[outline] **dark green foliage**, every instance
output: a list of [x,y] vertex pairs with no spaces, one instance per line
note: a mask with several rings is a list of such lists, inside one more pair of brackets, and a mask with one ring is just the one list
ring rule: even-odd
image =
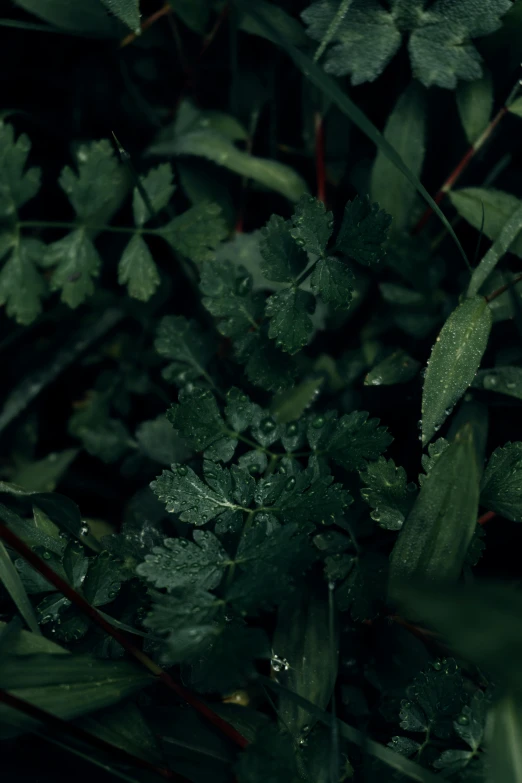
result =
[[[338,76],[351,73],[353,85],[375,80],[399,49],[403,35],[408,34],[408,46],[412,70],[415,76],[427,87],[434,85],[451,89],[456,87],[458,79],[473,80],[481,76],[481,57],[470,39],[491,33],[500,26],[501,18],[510,8],[509,0],[493,0],[485,6],[480,0],[465,0],[459,3],[448,0],[436,0],[427,10],[425,0],[392,0],[389,12],[376,0],[357,0],[347,4],[344,14],[333,0],[317,0],[302,15],[310,36],[320,42],[326,40],[333,45],[328,51],[325,63],[326,71]],[[374,53],[372,57],[367,56],[370,46]]]
[[4,779],[52,783],[64,775],[143,783],[177,778],[195,783],[408,783],[519,783],[522,766],[522,613],[519,523],[522,519],[522,382],[520,86],[522,0],[14,0],[2,10],[3,99],[0,108],[0,439],[0,747]]

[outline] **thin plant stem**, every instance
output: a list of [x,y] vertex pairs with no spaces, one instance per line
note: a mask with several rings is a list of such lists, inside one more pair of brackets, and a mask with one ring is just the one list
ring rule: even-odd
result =
[[505,284],[486,296],[485,298],[488,303],[492,301],[505,292],[517,284],[522,281],[522,275],[518,275],[517,277]]
[[125,650],[162,681],[164,685],[174,692],[196,710],[211,723],[240,747],[244,747],[248,744],[246,739],[236,729],[215,713],[202,701],[190,691],[173,680],[173,678],[128,639],[126,635],[113,626],[90,604],[65,581],[59,576],[11,530],[4,524],[0,522],[0,538],[22,557],[97,625],[118,642]]
[[319,112],[315,112],[314,118],[315,136],[315,152],[316,174],[317,199],[324,203],[326,200],[326,181],[325,158],[325,145],[324,124],[323,115]]
[[484,525],[489,521],[497,516],[497,513],[492,511],[488,511],[483,514],[478,518],[477,523],[479,525]]
[[[140,33],[142,33],[152,26],[159,19],[172,13],[174,8],[169,3],[165,3],[160,9],[143,21],[140,27]],[[139,34],[135,32],[131,32],[121,40],[119,47],[123,48],[134,42]]]
[[[509,107],[520,87],[520,82],[517,82],[503,105],[476,141],[469,147],[464,155],[457,165],[443,183],[434,197],[435,204],[440,204],[447,194],[452,188],[466,169],[474,157],[489,139],[501,121],[509,111]],[[412,230],[412,234],[418,234],[425,225],[430,217],[433,213],[433,208],[429,205]]]

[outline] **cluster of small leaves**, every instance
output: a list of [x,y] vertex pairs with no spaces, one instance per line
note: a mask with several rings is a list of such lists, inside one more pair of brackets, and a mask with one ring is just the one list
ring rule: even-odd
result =
[[[314,561],[322,554],[327,571],[331,546],[323,547],[315,535],[318,527],[332,524],[352,502],[351,496],[331,474],[328,463],[348,471],[363,469],[384,450],[391,440],[385,429],[359,411],[339,418],[333,410],[323,415],[304,415],[295,422],[281,424],[236,388],[229,390],[222,412],[211,390],[185,387],[167,417],[193,450],[203,455],[202,471],[185,464],[174,464],[151,484],[154,493],[177,520],[197,528],[189,538],[170,538],[152,551],[138,567],[138,574],[158,588],[167,590],[167,595],[155,594],[155,605],[145,624],[159,634],[166,635],[166,660],[192,664],[194,684],[199,688],[222,690],[243,683],[252,669],[252,659],[267,656],[268,644],[260,632],[245,625],[245,618],[276,606],[301,582]],[[367,576],[361,577],[370,561],[364,561],[363,567],[355,566],[350,582],[365,579],[365,585],[354,585],[357,595],[364,596]],[[243,641],[246,659],[241,666],[227,646],[237,643],[238,633]],[[378,592],[381,599],[385,588],[382,581]],[[223,463],[229,463],[236,454],[236,461],[228,468]],[[307,458],[306,468],[299,460]],[[337,577],[326,574],[330,581]]]
[[[101,272],[103,262],[94,241],[100,232],[111,230],[110,220],[122,205],[132,184],[132,178],[125,166],[117,160],[111,144],[105,140],[79,146],[76,152],[76,169],[66,166],[60,174],[59,183],[74,211],[73,229],[62,238],[47,245],[40,239],[24,235],[24,223],[19,221],[19,210],[39,192],[41,176],[39,168],[25,168],[31,145],[27,136],[22,135],[16,140],[12,125],[0,122],[0,170],[2,182],[0,198],[0,253],[4,261],[0,273],[0,304],[6,305],[7,314],[24,325],[32,322],[42,311],[42,299],[51,292],[59,291],[62,301],[72,308],[79,307],[94,291],[94,282]],[[203,202],[157,228],[149,228],[149,222],[168,206],[175,189],[171,164],[162,164],[147,173],[134,188],[132,203],[135,227],[122,230],[133,235],[124,250],[118,265],[118,282],[126,285],[130,296],[145,301],[151,298],[160,284],[160,274],[143,234],[162,236],[174,251],[197,262],[212,258],[214,250],[227,233],[218,206]],[[33,229],[52,228],[56,224],[36,222]]]
[[347,204],[335,241],[331,242],[334,229],[333,216],[322,203],[309,196],[302,196],[290,220],[274,215],[262,231],[259,246],[261,257],[261,271],[268,282],[277,286],[277,290],[267,298],[262,291],[254,288],[252,276],[247,269],[228,260],[210,261],[202,265],[200,285],[204,305],[215,318],[218,331],[233,342],[235,357],[244,364],[247,376],[256,383],[272,391],[290,383],[295,372],[286,354],[294,355],[309,342],[314,331],[312,318],[318,299],[333,309],[347,310],[352,300],[354,278],[351,262],[367,265],[375,264],[382,255],[391,218],[367,199],[357,198]]
[[338,76],[351,74],[352,84],[358,84],[375,80],[382,72],[398,51],[405,36],[408,40],[408,49],[413,73],[426,87],[435,86],[451,89],[455,89],[459,80],[478,80],[482,74],[481,57],[471,40],[491,33],[500,27],[502,17],[511,7],[509,0],[494,0],[485,4],[479,0],[438,0],[428,5],[425,0],[391,0],[390,7],[386,8],[377,0],[353,0],[342,14],[337,0],[317,0],[301,15],[307,26],[308,35],[316,41],[331,41],[325,60],[325,71]]
[[[97,607],[104,606],[115,600],[119,593],[122,579],[117,560],[106,551],[88,557],[84,546],[64,532],[38,507],[34,506],[33,517],[18,521],[13,527],[54,572],[84,597],[92,605]],[[90,620],[23,559],[17,559],[15,564],[27,594],[39,597],[36,608],[38,620],[42,625],[49,626],[54,639],[73,643],[84,637],[90,627]]]
[[[406,736],[394,736],[389,744],[397,752],[416,759],[444,772],[445,776],[458,772],[472,775],[472,779],[483,779],[483,759],[482,748],[488,704],[488,700],[481,689],[474,689],[469,696],[470,683],[466,683],[458,666],[453,658],[437,659],[418,675],[407,689],[408,698],[402,700],[400,710],[400,728],[414,735],[424,734],[423,741]],[[466,748],[439,750],[441,740],[451,745],[464,744]]]

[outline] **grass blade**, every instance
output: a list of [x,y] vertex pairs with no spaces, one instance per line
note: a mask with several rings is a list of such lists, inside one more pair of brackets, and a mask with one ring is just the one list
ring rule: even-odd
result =
[[467,293],[468,298],[476,295],[487,278],[492,273],[498,262],[508,250],[519,234],[522,229],[522,205],[507,221],[492,245],[473,272]]
[[[385,746],[368,738],[365,734],[342,721],[337,719],[339,734],[350,742],[359,746],[363,751],[378,759],[406,777],[419,783],[440,783],[440,778],[407,758]],[[287,698],[292,699],[302,708],[326,725],[331,726],[335,719],[330,713],[325,711],[281,685],[276,681],[264,676],[260,676],[257,681],[280,694],[284,694]]]
[[264,30],[269,38],[275,41],[284,49],[304,75],[308,79],[332,101],[377,147],[396,166],[423,197],[431,208],[437,215],[455,242],[462,257],[469,269],[469,261],[449,221],[417,177],[409,168],[394,148],[384,137],[362,111],[344,92],[333,79],[326,74],[307,54],[301,51],[288,40],[283,37],[267,16],[259,12],[258,8],[252,7],[252,0],[235,0],[236,5],[247,15],[253,18],[259,27]]
[[0,541],[0,581],[4,586],[15,604],[20,614],[23,618],[32,632],[37,634],[41,634],[33,608],[30,602],[17,570],[13,564],[4,545]]

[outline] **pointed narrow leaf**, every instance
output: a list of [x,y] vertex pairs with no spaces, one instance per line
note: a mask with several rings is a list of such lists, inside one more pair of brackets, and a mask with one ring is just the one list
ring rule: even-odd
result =
[[479,470],[475,453],[471,426],[467,425],[458,434],[454,442],[440,455],[423,483],[418,497],[400,532],[390,558],[390,593],[394,595],[397,587],[410,580],[432,582],[454,581],[459,577],[469,545],[475,529],[479,497]]
[[[147,686],[154,680],[148,672],[134,664],[126,661],[115,661],[97,660],[87,655],[49,655],[41,654],[28,657],[10,655],[3,658],[0,676],[0,687],[11,690],[15,695],[57,716],[67,720],[104,708]],[[7,725],[12,736],[22,730],[30,730],[34,725],[33,719],[2,705],[0,709],[0,732]]]
[[449,646],[461,656],[485,670],[500,685],[522,693],[522,671],[520,665],[522,653],[522,592],[505,582],[483,583],[478,581],[464,586],[417,586],[413,589],[400,590],[399,603],[403,616],[416,620],[420,620],[442,635]]
[[7,591],[15,604],[20,614],[25,621],[32,632],[36,634],[40,634],[38,623],[32,606],[30,602],[18,572],[13,564],[5,547],[0,541],[0,582]]
[[121,31],[120,27],[109,15],[100,3],[90,0],[73,0],[73,2],[64,2],[64,0],[15,0],[15,4],[25,10],[34,14],[52,25],[72,33],[110,37],[116,35]]
[[364,385],[390,385],[406,383],[412,379],[418,372],[420,368],[420,363],[414,359],[401,349],[399,349],[381,361],[369,371],[364,380]]
[[475,379],[472,385],[473,387],[511,396],[518,399],[522,399],[522,367],[512,366],[502,366],[490,369],[478,371]]
[[253,180],[263,186],[280,193],[291,201],[298,201],[301,196],[307,192],[307,185],[303,178],[289,166],[274,160],[254,156],[238,148],[222,134],[210,129],[199,129],[191,131],[172,140],[162,141],[153,144],[148,152],[152,155],[194,156],[204,158],[235,173]]
[[[511,193],[491,188],[469,187],[450,192],[449,197],[452,204],[461,216],[477,230],[481,230],[483,215],[484,219],[482,230],[485,236],[492,240],[496,240],[507,222],[521,206],[521,200]],[[522,253],[522,236],[518,236],[511,246],[510,251],[521,257]]]
[[[414,80],[399,97],[387,121],[383,137],[392,145],[416,177],[420,177],[425,151],[426,113],[426,90]],[[371,180],[371,198],[393,216],[392,231],[397,232],[405,229],[412,220],[414,204],[417,196],[409,181],[390,159],[385,150],[379,150],[372,169]]]
[[[278,614],[278,621],[273,640],[273,667],[281,684],[323,709],[328,705],[336,679],[337,671],[333,664],[331,652],[331,641],[329,636],[328,615],[328,601],[313,591],[303,591],[291,598],[280,607]],[[279,715],[281,723],[295,738],[299,737],[305,728],[316,721],[292,700],[281,694],[279,702]],[[278,661],[288,662],[282,664]]]
[[468,297],[472,297],[477,294],[488,277],[493,271],[499,261],[503,256],[511,247],[522,230],[522,204],[504,224],[500,232],[492,245],[473,272],[467,293]]
[[456,100],[461,121],[469,143],[473,144],[477,141],[489,122],[493,105],[493,85],[491,73],[486,70],[481,78],[471,81],[459,81],[456,92]]
[[488,746],[488,756],[490,760],[490,769],[488,779],[489,783],[519,783],[522,779],[522,706],[519,700],[509,694],[504,696],[494,708],[491,715],[491,722]]
[[101,0],[104,6],[122,22],[130,28],[133,32],[140,33],[140,23],[139,0]]
[[492,324],[492,314],[484,297],[474,297],[463,302],[454,310],[445,323],[432,350],[424,382],[422,404],[422,443],[427,444],[440,427],[454,406],[472,382],[486,348]]

